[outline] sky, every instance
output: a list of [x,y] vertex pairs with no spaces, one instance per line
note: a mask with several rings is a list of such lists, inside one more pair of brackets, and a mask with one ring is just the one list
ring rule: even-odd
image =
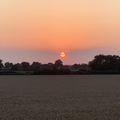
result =
[[[5,62],[9,61],[15,63],[25,61],[32,63],[34,61],[45,63],[51,62],[54,63],[56,59],[61,59],[64,64],[87,63],[93,59],[95,55],[102,54],[120,55],[120,9],[119,4],[120,6],[120,0],[0,0],[0,58]],[[60,56],[61,51],[66,53],[66,57],[62,58]]]

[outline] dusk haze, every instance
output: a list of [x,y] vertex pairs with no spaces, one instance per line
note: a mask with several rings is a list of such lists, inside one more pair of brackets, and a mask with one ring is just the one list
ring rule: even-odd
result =
[[120,120],[120,0],[0,0],[0,120]]
[[[5,62],[9,61],[15,63],[25,61],[32,63],[33,61],[37,61],[42,63],[46,63],[50,62],[54,63],[58,59],[62,59],[63,63],[68,65],[76,63],[87,63],[94,58],[95,55],[100,54],[112,54],[120,55],[120,1],[118,0],[1,0],[0,3],[0,58]],[[65,57],[60,56],[61,52],[65,52]]]

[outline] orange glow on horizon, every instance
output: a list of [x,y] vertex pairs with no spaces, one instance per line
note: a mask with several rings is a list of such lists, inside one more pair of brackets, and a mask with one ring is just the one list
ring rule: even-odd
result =
[[[116,50],[116,45],[120,45],[120,37],[119,33],[120,29],[120,6],[119,8],[120,1],[115,1],[105,0],[107,2],[92,0],[92,2],[89,0],[82,1],[78,0],[57,0],[59,1],[51,0],[37,0],[30,0],[28,3],[28,0],[22,0],[18,1],[14,0],[5,0],[0,3],[0,9],[1,13],[0,22],[0,47],[7,48],[14,48],[39,50],[44,51],[48,50],[49,51],[57,51],[58,54],[62,51],[66,52],[70,50],[87,49],[95,47],[95,48],[100,47],[106,46],[110,47],[113,46]],[[111,9],[112,6],[112,11]]]

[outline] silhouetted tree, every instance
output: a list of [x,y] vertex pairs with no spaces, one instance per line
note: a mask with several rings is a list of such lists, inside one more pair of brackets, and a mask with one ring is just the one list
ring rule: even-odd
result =
[[90,69],[87,64],[83,63],[81,64],[81,68],[78,70],[83,71],[90,70]]
[[31,66],[29,67],[34,70],[39,70],[41,66],[41,63],[37,62],[33,62]]
[[12,70],[18,70],[18,67],[15,63],[12,67]]
[[120,71],[120,58],[116,63],[115,68],[116,70]]
[[22,69],[22,65],[19,63],[17,63],[12,66],[12,70],[15,70]]
[[30,67],[30,63],[26,62],[22,62],[21,64],[23,69],[28,69]]
[[0,61],[0,70],[3,66],[3,64],[1,58]]
[[81,65],[79,64],[74,63],[76,64],[72,65],[72,69],[80,69],[81,67]]
[[53,69],[54,65],[53,63],[49,63],[47,64],[43,64],[42,67],[43,71],[45,69],[49,69],[49,70]]
[[55,69],[59,69],[63,68],[63,62],[59,59],[55,61],[54,65]]
[[84,63],[82,63],[81,66],[82,67],[86,68],[88,65]]
[[4,65],[6,68],[12,68],[13,64],[13,63],[6,62]]
[[53,67],[55,65],[53,63],[49,63],[46,65]]
[[49,69],[53,69],[54,68],[54,64],[52,63],[48,63],[47,65]]
[[113,55],[105,55],[107,56],[103,55],[99,54],[101,55],[96,55],[93,60],[89,62],[89,66],[90,66],[92,70],[115,70],[117,65],[120,63],[120,57],[116,55],[111,56]]

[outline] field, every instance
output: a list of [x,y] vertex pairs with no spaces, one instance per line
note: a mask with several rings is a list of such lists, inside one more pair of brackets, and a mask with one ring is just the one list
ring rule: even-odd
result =
[[116,120],[120,119],[120,76],[118,75],[60,75],[34,76],[23,76],[16,76],[12,75],[14,76],[0,76],[0,120]]

